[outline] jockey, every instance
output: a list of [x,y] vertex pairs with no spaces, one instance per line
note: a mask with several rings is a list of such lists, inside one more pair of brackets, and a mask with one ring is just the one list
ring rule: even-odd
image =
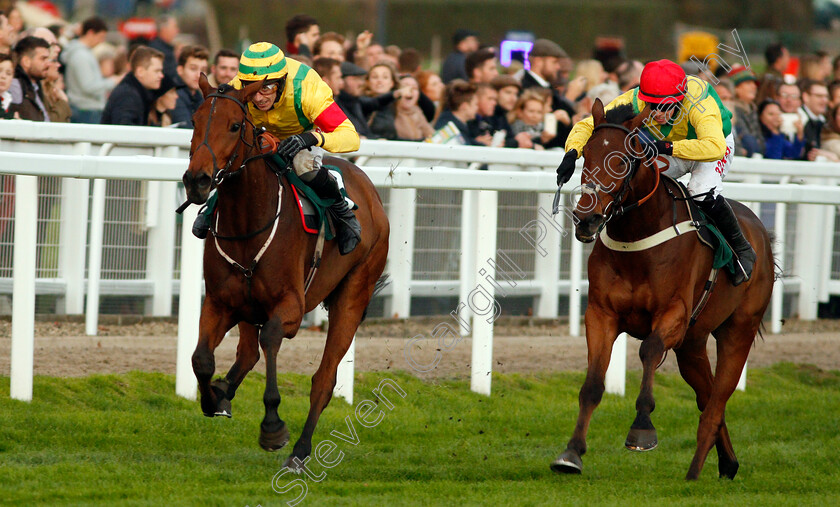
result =
[[[669,162],[669,169],[662,173],[676,178],[690,172],[689,192],[704,212],[712,218],[737,255],[741,271],[732,278],[733,286],[749,280],[756,257],[754,250],[744,236],[732,209],[721,194],[722,182],[733,160],[734,143],[731,121],[732,115],[723,104],[711,85],[696,77],[686,75],[680,66],[668,59],[647,63],[642,73],[639,86],[622,94],[605,107],[606,110],[630,103],[637,114],[650,105],[651,115],[639,132],[642,142],[652,147]],[[593,119],[589,117],[577,123],[572,130],[566,142],[566,155],[557,170],[557,182],[560,187],[569,180],[575,168],[575,161],[580,155],[593,130]]]
[[[276,152],[284,159],[291,162],[295,173],[322,198],[336,199],[331,208],[337,227],[336,236],[341,256],[351,252],[361,240],[361,228],[357,219],[340,192],[338,181],[320,164],[325,152],[342,153],[359,149],[360,140],[355,128],[335,102],[330,88],[315,71],[300,62],[286,57],[278,47],[268,42],[258,42],[250,46],[241,56],[238,75],[228,84],[238,90],[253,81],[264,81],[263,86],[248,103],[249,112],[255,126],[264,128],[281,140]],[[210,222],[210,212],[198,216],[192,231],[198,237],[206,237]]]

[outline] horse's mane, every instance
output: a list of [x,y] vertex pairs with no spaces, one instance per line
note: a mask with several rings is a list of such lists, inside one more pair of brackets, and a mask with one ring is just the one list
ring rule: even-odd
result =
[[607,111],[605,116],[606,122],[621,125],[632,119],[636,116],[632,104],[621,104]]

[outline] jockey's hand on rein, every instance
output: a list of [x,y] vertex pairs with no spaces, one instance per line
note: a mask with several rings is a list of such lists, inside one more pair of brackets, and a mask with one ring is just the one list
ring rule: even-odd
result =
[[557,176],[557,186],[559,187],[568,182],[574,172],[576,159],[578,158],[578,154],[576,150],[572,149],[566,153],[561,163],[556,170]]
[[301,151],[317,144],[317,138],[313,133],[309,132],[304,133],[291,136],[280,143],[277,149],[277,154],[287,161],[292,161],[297,154]]
[[[673,142],[660,140],[656,140],[644,144],[650,146],[652,150],[655,150],[655,156],[662,155],[666,155],[671,156],[673,153]],[[648,149],[644,150],[647,154]]]

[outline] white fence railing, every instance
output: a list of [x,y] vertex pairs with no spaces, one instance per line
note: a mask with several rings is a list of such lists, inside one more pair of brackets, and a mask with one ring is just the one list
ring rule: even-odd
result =
[[[15,273],[11,280],[0,278],[0,290],[14,290],[13,322],[13,397],[31,398],[31,340],[34,309],[21,309],[38,294],[57,294],[64,298],[64,312],[81,313],[85,296],[87,333],[96,334],[99,293],[147,295],[151,300],[150,312],[155,315],[171,315],[173,295],[179,295],[178,393],[192,397],[196,390],[188,359],[197,338],[198,311],[201,295],[201,274],[196,262],[180,262],[180,281],[175,276],[176,231],[174,213],[177,183],[184,171],[191,132],[167,129],[47,124],[3,120],[0,124],[0,173],[15,174]],[[356,156],[377,187],[390,193],[386,202],[393,229],[388,271],[393,281],[386,292],[386,315],[409,316],[417,297],[459,296],[461,331],[471,328],[474,340],[473,389],[489,394],[493,331],[482,309],[466,304],[482,279],[502,280],[495,266],[528,274],[504,285],[506,296],[526,296],[536,300],[535,316],[557,318],[560,298],[567,298],[571,334],[578,335],[585,288],[584,247],[563,233],[571,227],[560,217],[549,216],[554,169],[563,155],[555,152],[444,146],[416,143],[365,141]],[[798,300],[796,313],[805,318],[815,318],[817,303],[840,291],[838,249],[834,204],[840,203],[837,164],[799,163],[738,159],[726,189],[728,197],[748,202],[763,215],[774,215],[770,227],[777,232],[779,261],[794,274],[777,283],[771,311],[773,332],[779,332],[785,291]],[[141,180],[143,224],[147,232],[145,278],[130,280],[103,280],[101,274],[106,180]],[[63,178],[58,222],[59,236],[56,276],[36,279],[37,239],[37,183],[34,176]],[[183,219],[181,259],[197,259],[202,245],[188,233],[195,209]],[[436,229],[420,223],[419,212],[446,218],[447,225]],[[416,267],[424,257],[432,257],[440,271],[418,272]],[[424,199],[447,194],[453,201],[424,208]],[[349,392],[338,393],[352,399],[352,358],[342,362],[344,376],[349,363]],[[451,166],[487,164],[489,171],[467,171]],[[30,384],[14,379],[19,370],[30,370]],[[448,233],[449,245],[429,245],[444,233]],[[493,299],[494,283],[484,284]],[[90,237],[84,224],[90,219]]]

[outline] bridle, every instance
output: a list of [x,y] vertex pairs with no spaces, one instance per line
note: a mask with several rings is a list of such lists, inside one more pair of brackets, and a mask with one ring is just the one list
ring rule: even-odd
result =
[[[212,98],[203,141],[196,149],[193,154],[203,147],[207,148],[211,155],[213,167],[213,172],[212,179],[214,186],[218,187],[229,174],[234,174],[245,168],[249,161],[267,156],[266,154],[259,154],[255,156],[245,157],[239,167],[236,171],[229,171],[239,154],[239,148],[240,144],[244,144],[247,148],[246,155],[252,152],[255,148],[256,140],[261,132],[248,117],[248,109],[245,103],[235,97],[228,95],[223,91],[216,91],[205,98]],[[232,153],[227,162],[223,168],[219,168],[216,156],[208,141],[211,122],[216,108],[216,100],[219,98],[227,99],[234,102],[239,106],[243,113],[243,117],[241,121],[237,123],[240,134]],[[254,143],[248,143],[245,137],[246,128],[246,124],[250,126]]]
[[[651,198],[658,188],[660,180],[660,173],[656,165],[650,160],[643,160],[639,157],[632,156],[631,161],[630,170],[623,180],[621,185],[617,191],[610,192],[604,188],[599,184],[590,182],[582,185],[582,193],[596,196],[600,191],[612,197],[612,201],[608,203],[604,213],[605,219],[604,224],[614,217],[623,215],[629,211],[640,206]],[[643,163],[652,169],[655,175],[655,183],[654,187],[649,194],[634,203],[625,206],[623,202],[631,188],[630,184],[638,169]],[[618,129],[625,132],[628,136],[633,135],[631,131],[621,124],[607,123],[603,123],[594,127],[593,133],[600,129],[609,128]]]

